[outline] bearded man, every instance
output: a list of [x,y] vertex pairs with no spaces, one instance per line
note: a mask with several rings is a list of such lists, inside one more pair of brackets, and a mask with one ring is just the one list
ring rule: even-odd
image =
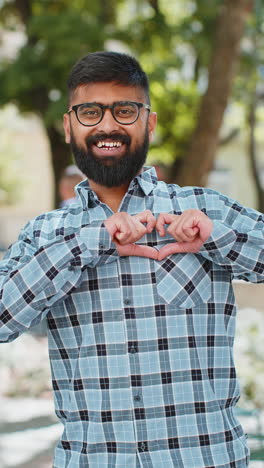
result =
[[249,453],[244,432],[234,415],[234,408],[240,394],[233,359],[233,347],[236,311],[232,282],[234,278],[264,283],[264,215],[254,210],[246,208],[222,194],[205,188],[170,185],[158,180],[154,168],[144,167],[149,143],[153,136],[157,117],[150,107],[148,78],[138,62],[131,56],[114,52],[98,52],[87,55],[74,66],[68,79],[69,107],[64,116],[65,141],[70,144],[77,165],[87,178],[76,187],[77,201],[63,208],[41,215],[28,223],[0,265],[0,341],[12,341],[46,316],[56,413],[65,427],[55,451],[53,468],[246,468],[249,462]]

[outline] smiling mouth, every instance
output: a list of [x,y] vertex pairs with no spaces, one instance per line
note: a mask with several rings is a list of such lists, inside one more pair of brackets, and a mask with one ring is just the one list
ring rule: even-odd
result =
[[110,150],[114,148],[119,148],[121,147],[123,143],[119,141],[110,141],[112,142],[104,141],[97,141],[95,144],[95,145],[97,148]]

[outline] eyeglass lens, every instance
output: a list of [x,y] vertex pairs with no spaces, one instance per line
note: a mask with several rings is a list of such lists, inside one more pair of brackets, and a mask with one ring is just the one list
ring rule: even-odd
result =
[[[139,110],[136,104],[132,103],[116,103],[113,107],[113,115],[116,121],[122,124],[122,123],[126,124],[133,123],[137,119]],[[104,111],[99,105],[93,104],[85,104],[78,107],[78,117],[82,124],[87,125],[96,125],[101,119],[102,115]]]

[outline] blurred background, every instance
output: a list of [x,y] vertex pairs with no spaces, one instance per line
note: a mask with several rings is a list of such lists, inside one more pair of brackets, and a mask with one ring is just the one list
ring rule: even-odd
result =
[[[264,212],[264,0],[119,0],[0,0],[0,256],[17,237],[19,231],[28,220],[44,211],[60,206],[63,197],[60,188],[61,176],[73,163],[69,149],[64,142],[62,127],[62,115],[67,110],[66,81],[70,69],[78,59],[90,52],[104,49],[131,53],[137,57],[150,77],[152,110],[158,112],[158,126],[155,139],[149,153],[148,164],[156,166],[160,179],[184,185],[208,186],[226,194],[244,204]],[[45,329],[44,325],[14,342],[0,346],[0,468],[51,468],[52,449],[62,429],[54,417]],[[238,415],[247,430],[252,451],[251,468],[264,468],[264,364],[263,360],[264,304],[264,286],[237,282],[235,286],[239,311],[235,356],[241,383],[242,397],[239,403]]]

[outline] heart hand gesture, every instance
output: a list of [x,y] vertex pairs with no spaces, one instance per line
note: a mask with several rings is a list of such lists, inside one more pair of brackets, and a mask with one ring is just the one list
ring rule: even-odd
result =
[[[104,224],[116,244],[118,252],[120,256],[143,256],[157,260],[161,260],[170,255],[176,253],[198,253],[201,247],[211,234],[213,227],[213,223],[202,211],[194,209],[184,211],[181,215],[168,214],[164,213],[160,214],[157,220],[148,209],[136,215],[132,216],[124,212],[116,213],[106,220]],[[165,225],[167,225],[167,233],[171,235],[177,242],[169,243],[163,247],[158,251],[152,247],[140,245],[135,243],[146,234],[152,232],[155,227],[161,238],[166,234]]]

